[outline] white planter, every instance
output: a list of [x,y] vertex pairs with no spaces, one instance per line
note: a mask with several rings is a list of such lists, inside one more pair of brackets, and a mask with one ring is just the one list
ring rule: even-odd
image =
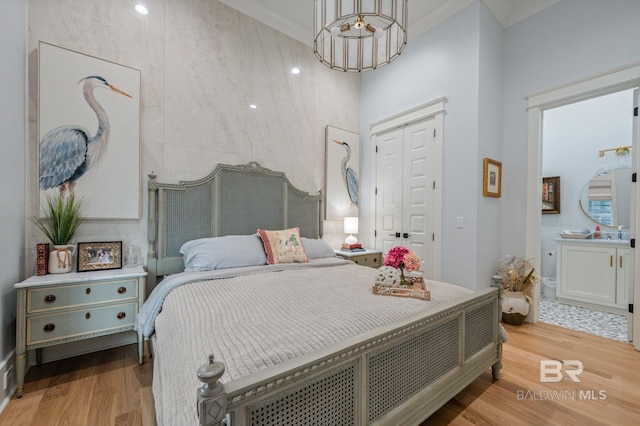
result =
[[67,273],[72,271],[72,259],[76,249],[75,245],[54,245],[54,249],[49,253],[48,272],[54,274]]
[[502,306],[502,318],[503,322],[514,325],[521,325],[529,312],[529,302],[521,292],[503,291]]

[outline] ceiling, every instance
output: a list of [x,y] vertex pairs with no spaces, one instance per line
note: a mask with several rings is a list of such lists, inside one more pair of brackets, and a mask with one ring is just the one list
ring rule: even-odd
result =
[[[233,8],[308,45],[313,44],[314,0],[221,0],[219,1]],[[474,0],[409,0],[408,4],[409,20],[408,37],[409,41],[431,29],[448,18],[474,2]],[[505,28],[521,21],[559,2],[561,0],[482,0]]]

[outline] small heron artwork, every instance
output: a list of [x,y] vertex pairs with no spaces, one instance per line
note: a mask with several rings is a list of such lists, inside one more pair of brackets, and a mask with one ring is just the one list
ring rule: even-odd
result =
[[131,98],[132,96],[109,83],[106,79],[98,75],[83,77],[77,84],[82,84],[82,91],[85,101],[94,112],[98,121],[98,127],[96,132],[93,136],[86,128],[78,125],[63,125],[55,128],[46,133],[40,140],[39,186],[42,191],[58,188],[62,197],[74,195],[74,189],[77,181],[100,162],[107,148],[111,129],[107,113],[94,96],[94,89],[106,89],[112,92]]
[[354,206],[359,207],[358,195],[359,189],[359,179],[357,174],[349,164],[352,152],[348,143],[343,141],[332,139],[332,141],[342,146],[347,151],[341,163],[341,170],[343,179],[350,201]]
[[325,202],[325,219],[342,221],[346,217],[358,216],[360,200],[360,177],[360,134],[351,131],[333,126],[327,124],[325,136],[325,184],[324,188]]

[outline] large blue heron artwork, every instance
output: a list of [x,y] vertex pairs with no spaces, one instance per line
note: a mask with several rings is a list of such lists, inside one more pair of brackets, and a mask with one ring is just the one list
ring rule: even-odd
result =
[[111,129],[107,113],[94,96],[94,89],[103,88],[130,98],[132,96],[114,86],[101,76],[93,75],[82,78],[77,84],[82,84],[83,96],[90,108],[94,111],[98,121],[98,127],[96,132],[93,136],[86,128],[78,125],[65,125],[54,128],[45,134],[40,141],[39,185],[42,191],[58,188],[62,197],[67,195],[73,196],[76,182],[86,174],[91,168],[100,162],[107,148]]
[[40,41],[38,45],[38,81],[37,160],[38,211],[53,196],[84,198],[87,202],[85,217],[95,219],[135,219],[140,217],[140,167],[140,120],[141,70]]

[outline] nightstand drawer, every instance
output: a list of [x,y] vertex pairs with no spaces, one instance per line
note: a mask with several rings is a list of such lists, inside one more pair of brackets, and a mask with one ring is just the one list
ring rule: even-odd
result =
[[381,266],[381,254],[365,254],[357,256],[351,256],[351,260],[360,265],[365,266],[377,268]]
[[27,313],[36,313],[42,311],[48,311],[72,307],[81,305],[84,306],[99,303],[104,303],[130,299],[134,298],[138,298],[137,289],[137,279],[125,279],[118,281],[111,281],[107,283],[102,283],[88,282],[80,284],[50,287],[35,289],[29,289],[27,295]]
[[49,315],[40,315],[27,318],[27,346],[67,338],[78,338],[85,335],[126,327],[133,327],[138,305],[136,302],[95,308],[89,308]]

